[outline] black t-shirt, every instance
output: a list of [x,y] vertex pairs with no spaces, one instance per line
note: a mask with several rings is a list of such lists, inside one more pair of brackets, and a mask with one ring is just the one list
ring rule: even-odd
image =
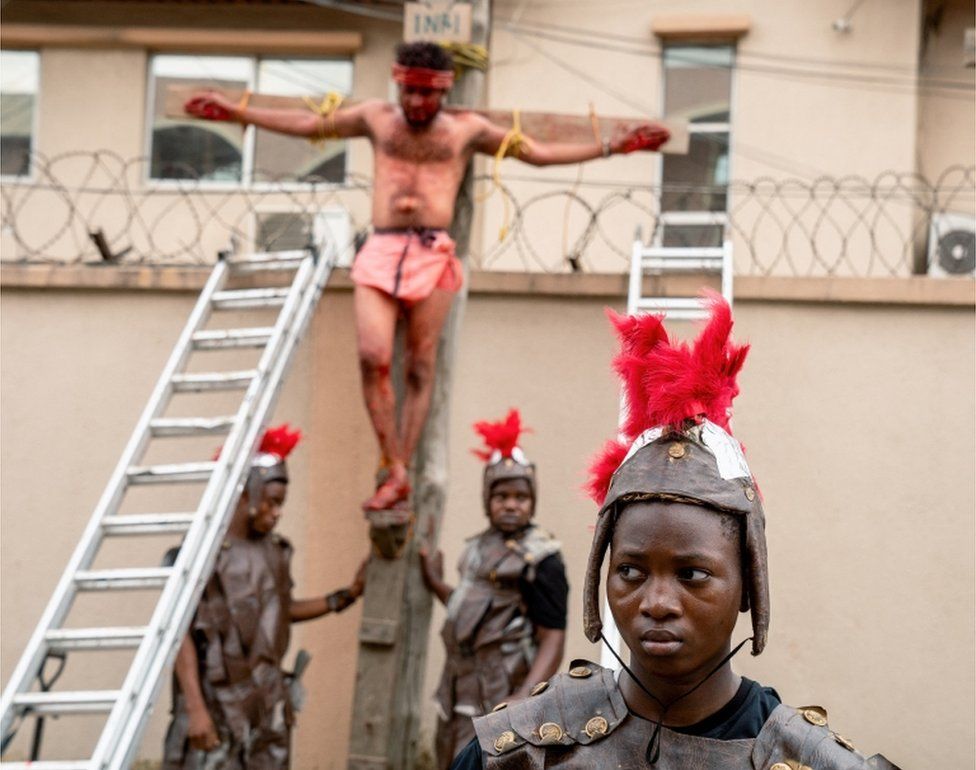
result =
[[536,567],[536,575],[533,581],[528,581],[523,574],[519,581],[519,587],[527,608],[527,615],[534,625],[563,631],[567,624],[568,585],[564,565],[559,553],[555,553],[540,561]]
[[[755,739],[773,710],[780,704],[781,700],[774,689],[762,686],[743,676],[739,689],[728,703],[712,715],[693,725],[677,728],[668,728],[680,733],[718,740]],[[459,753],[451,766],[451,770],[483,770],[483,756],[478,742],[475,738]]]

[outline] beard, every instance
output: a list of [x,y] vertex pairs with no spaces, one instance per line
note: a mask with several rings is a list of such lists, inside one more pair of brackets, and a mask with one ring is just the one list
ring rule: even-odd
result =
[[442,109],[439,107],[428,112],[417,111],[413,115],[403,110],[404,118],[410,128],[415,129],[423,129],[429,127]]

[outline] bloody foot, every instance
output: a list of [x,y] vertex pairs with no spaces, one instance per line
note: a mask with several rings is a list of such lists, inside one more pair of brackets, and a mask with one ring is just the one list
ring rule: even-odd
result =
[[394,464],[389,467],[387,477],[372,496],[362,505],[365,511],[387,510],[395,507],[398,503],[405,502],[408,498],[411,490],[406,467],[400,464]]

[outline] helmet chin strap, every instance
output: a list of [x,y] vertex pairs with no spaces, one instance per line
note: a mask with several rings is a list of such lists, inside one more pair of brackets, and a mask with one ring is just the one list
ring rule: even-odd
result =
[[664,702],[648,689],[625,663],[600,630],[600,638],[623,669],[640,689],[662,708],[659,717],[653,721],[654,727],[650,740],[645,751],[645,759],[651,765],[656,764],[660,756],[660,732],[667,713],[672,706],[694,692],[730,661],[752,637],[748,637],[742,641],[713,668],[710,672],[691,688],[667,703]]

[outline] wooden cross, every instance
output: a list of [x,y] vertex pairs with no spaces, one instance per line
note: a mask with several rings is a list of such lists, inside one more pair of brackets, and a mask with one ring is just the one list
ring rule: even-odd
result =
[[[598,138],[610,138],[619,127],[631,127],[637,124],[649,122],[666,127],[672,136],[659,151],[667,154],[687,154],[689,142],[687,123],[678,120],[648,121],[642,119],[543,112],[523,111],[520,115],[521,130],[526,136],[545,142],[594,143]],[[166,89],[164,111],[168,119],[191,119],[183,110],[183,106],[192,96],[200,94],[202,88],[197,87],[171,85]],[[310,109],[302,97],[277,96],[255,93],[248,99],[248,106],[278,109]],[[482,115],[506,130],[513,127],[513,111],[493,109],[484,110],[447,106],[444,111],[451,113],[466,111]],[[245,90],[221,89],[208,89],[219,93],[233,103],[239,103],[245,96]],[[352,100],[342,102],[347,106],[355,104]]]

